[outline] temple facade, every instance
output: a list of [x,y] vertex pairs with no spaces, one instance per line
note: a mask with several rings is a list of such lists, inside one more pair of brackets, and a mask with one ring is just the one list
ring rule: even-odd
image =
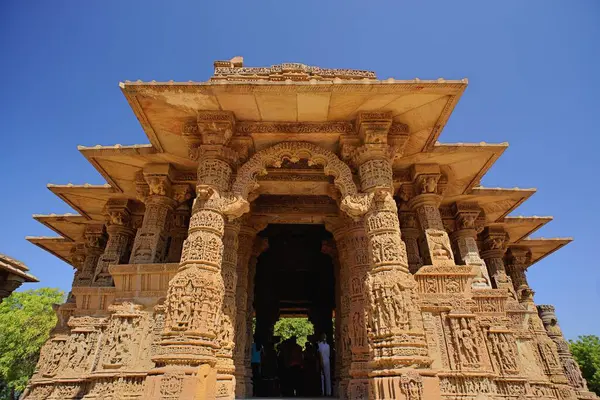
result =
[[467,81],[378,80],[374,72],[314,67],[293,63],[250,69],[238,58],[215,62],[214,75],[206,82],[126,82],[119,85],[151,144],[79,147],[80,151],[107,181],[106,185],[48,185],[49,189],[76,210],[77,214],[33,216],[60,236],[27,238],[31,241],[74,267],[74,280],[67,302],[57,307],[58,323],[44,349],[23,399],[227,399],[252,397],[250,350],[253,334],[270,341],[275,321],[287,315],[307,315],[318,331],[326,333],[334,349],[335,393],[339,399],[593,399],[557,323],[553,306],[537,305],[525,271],[535,263],[571,241],[529,237],[552,218],[507,216],[536,191],[482,187],[479,182],[508,144],[441,144],[437,139],[467,85]]

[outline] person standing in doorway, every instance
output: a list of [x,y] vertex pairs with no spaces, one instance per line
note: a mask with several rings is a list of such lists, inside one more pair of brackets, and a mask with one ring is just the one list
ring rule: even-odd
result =
[[327,342],[327,337],[325,333],[321,333],[321,339],[318,344],[318,350],[321,368],[321,384],[322,392],[324,396],[331,396],[332,391],[331,388],[331,378],[330,357],[331,353],[329,344]]

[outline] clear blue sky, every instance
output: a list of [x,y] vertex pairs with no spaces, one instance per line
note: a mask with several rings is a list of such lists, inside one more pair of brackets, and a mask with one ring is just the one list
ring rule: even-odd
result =
[[264,66],[284,62],[300,62],[318,66],[375,70],[380,78],[469,78],[470,84],[440,138],[445,142],[510,142],[510,147],[482,181],[488,187],[538,187],[538,193],[516,211],[516,215],[553,215],[555,220],[538,232],[545,237],[574,236],[575,242],[532,267],[528,278],[536,293],[536,302],[556,304],[559,320],[568,338],[583,334],[600,334],[600,284],[598,200],[600,196],[598,150],[600,143],[597,121],[600,109],[600,2],[535,0],[407,2],[321,1],[121,1],[94,2],[56,1],[0,1],[0,132],[3,148],[0,164],[3,191],[0,200],[0,250],[26,263],[43,284],[69,290],[73,268],[24,240],[25,235],[50,235],[54,234],[31,218],[32,213],[73,212],[45,187],[47,183],[104,183],[100,176],[77,151],[76,145],[148,143],[147,139],[119,89],[119,80],[203,81],[212,74],[212,61],[242,55],[247,65]]

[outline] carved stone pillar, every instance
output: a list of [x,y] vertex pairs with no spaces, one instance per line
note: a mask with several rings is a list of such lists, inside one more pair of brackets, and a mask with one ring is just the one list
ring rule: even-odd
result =
[[504,256],[508,242],[508,235],[501,226],[496,226],[492,225],[485,228],[482,234],[483,242],[483,251],[481,254],[487,265],[489,274],[491,278],[491,282],[493,287],[507,290],[512,298],[518,300],[510,278],[506,273],[504,262]]
[[[208,122],[198,117],[197,125],[190,127],[186,125],[184,136],[188,141],[192,158],[198,160],[196,198],[192,210],[188,236],[184,243],[179,270],[171,280],[165,302],[165,327],[157,353],[153,358],[156,365],[152,378],[146,380],[146,394],[150,399],[167,398],[234,398],[233,380],[226,381],[222,375],[217,376],[217,355],[222,343],[232,342],[233,330],[224,333],[230,337],[223,336],[222,307],[234,307],[230,300],[226,300],[222,266],[224,252],[225,216],[227,201],[226,195],[231,181],[233,159],[231,150],[224,146],[233,133],[232,114],[226,113],[226,120],[222,124],[218,119],[219,115],[208,114],[214,117]],[[235,291],[235,279],[232,286],[227,282],[231,291]],[[235,260],[228,268],[236,268]]]
[[477,237],[476,222],[480,212],[479,206],[475,203],[462,202],[454,204],[455,226],[455,231],[450,235],[458,252],[456,259],[461,260],[461,264],[473,266],[477,268],[477,276],[473,279],[472,288],[490,288],[491,286],[486,264],[480,256],[477,244]]
[[250,281],[255,277],[249,278],[249,265],[252,255],[257,231],[261,229],[254,226],[247,220],[243,220],[238,237],[237,280],[235,297],[236,301],[236,319],[234,340],[235,342],[234,357],[236,384],[235,394],[237,398],[245,398],[251,396],[252,392],[248,392],[248,388],[251,388],[251,376],[250,359],[246,360],[247,342],[250,338],[247,331],[248,328],[247,319],[249,304],[249,291]]
[[537,307],[540,318],[541,318],[548,335],[556,345],[560,361],[569,384],[577,393],[577,398],[588,398],[595,399],[594,395],[588,391],[587,384],[581,373],[580,369],[577,363],[574,359],[570,351],[568,343],[565,339],[558,323],[554,306],[550,305],[538,305]]
[[175,263],[179,262],[182,254],[183,244],[188,233],[191,210],[187,202],[185,202],[175,209],[171,222],[170,235],[170,243],[167,255],[167,262],[171,263]]
[[[269,245],[267,238],[256,237],[253,244],[250,258],[248,262],[248,283],[247,298],[246,325],[246,347],[244,353],[244,364],[247,369],[247,376],[251,379],[252,373],[250,368],[251,362],[251,346],[254,340],[253,335],[253,321],[255,309],[254,308],[255,280],[256,272],[256,268],[259,256],[268,249]],[[249,397],[253,392],[252,380],[247,378],[246,383],[246,392]]]
[[423,241],[421,247],[425,265],[443,266],[454,265],[454,258],[448,234],[445,230],[439,208],[441,197],[438,193],[442,191],[438,188],[438,182],[441,176],[438,165],[415,165],[413,173],[413,183],[412,188],[414,195],[408,202],[408,206],[415,212],[419,220],[420,225],[423,230]]
[[[369,396],[377,399],[388,398],[399,398],[402,390],[400,377],[406,378],[407,369],[417,367],[428,367],[431,363],[428,353],[421,314],[417,304],[416,282],[409,271],[405,244],[401,238],[397,207],[392,195],[393,188],[391,157],[395,147],[388,145],[388,134],[391,123],[391,115],[384,113],[359,113],[356,124],[363,146],[356,150],[353,159],[358,168],[362,190],[372,196],[364,222],[370,266],[366,278],[368,328],[371,359],[369,363],[370,376]],[[355,393],[351,382],[350,398],[367,397],[362,393]]]
[[414,213],[410,212],[400,212],[399,215],[401,231],[403,240],[406,246],[407,255],[408,259],[409,269],[412,274],[415,274],[423,264],[419,249],[418,241],[420,236],[420,232],[417,219]]
[[338,252],[340,267],[340,290],[341,316],[339,340],[335,348],[341,353],[340,384],[339,394],[340,398],[360,398],[360,394],[368,394],[369,352],[369,345],[367,335],[367,296],[364,284],[370,264],[368,254],[368,245],[365,233],[363,220],[353,221],[345,217],[340,217],[331,223],[328,229],[333,233]]
[[106,230],[108,234],[108,238],[104,252],[100,258],[95,270],[92,282],[92,286],[113,286],[113,280],[108,269],[109,265],[126,263],[128,255],[135,231],[131,226],[130,200],[112,199],[107,202],[105,211],[107,215],[107,225]]
[[[167,254],[167,240],[168,236],[167,225],[171,217],[171,214],[176,204],[173,195],[171,176],[173,171],[169,164],[152,164],[145,167],[143,173],[144,179],[148,186],[148,191],[146,196],[142,198],[146,205],[142,226],[137,232],[133,246],[130,261],[131,264],[145,264],[165,262]],[[143,184],[138,182],[138,185]]]
[[87,227],[84,233],[85,245],[85,258],[81,269],[79,273],[76,273],[77,282],[73,286],[91,286],[93,275],[99,260],[104,251],[106,243],[106,233],[103,225],[92,225]]
[[505,269],[511,279],[514,289],[517,294],[518,299],[520,303],[526,303],[532,301],[534,292],[533,291],[528,284],[525,270],[530,265],[531,259],[531,253],[528,249],[511,247],[506,254],[505,259]]

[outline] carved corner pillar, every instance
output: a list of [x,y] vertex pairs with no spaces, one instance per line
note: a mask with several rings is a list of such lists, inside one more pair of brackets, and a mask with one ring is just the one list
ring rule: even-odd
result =
[[482,234],[483,244],[483,250],[481,254],[487,264],[488,270],[491,280],[492,286],[499,289],[506,289],[511,297],[517,301],[517,297],[512,282],[505,269],[504,258],[508,243],[508,235],[502,226],[497,226],[493,225],[485,228]]
[[416,215],[412,212],[400,212],[399,215],[401,232],[403,240],[406,246],[409,268],[410,272],[414,274],[423,266],[423,262],[420,253],[418,241],[420,236],[420,232]]
[[[170,281],[165,304],[165,326],[157,352],[153,359],[156,365],[151,377],[146,380],[146,397],[151,399],[174,398],[221,398],[234,399],[234,376],[219,375],[219,355],[224,345],[232,342],[233,331],[219,329],[227,323],[223,319],[223,307],[234,307],[232,296],[226,296],[226,289],[235,293],[235,280],[224,282],[223,273],[226,197],[231,181],[233,160],[231,159],[232,151],[225,146],[230,136],[232,114],[227,112],[222,121],[219,113],[199,113],[197,126],[185,126],[183,134],[190,147],[190,154],[198,163],[196,191],[197,195],[192,210],[188,236],[184,242],[179,270]],[[237,247],[233,256],[228,248],[226,272],[232,270],[235,276],[236,261],[230,261],[237,256]],[[232,235],[232,226],[228,224],[228,235]]]
[[407,199],[409,208],[415,212],[417,216],[424,235],[422,248],[424,261],[425,265],[442,266],[451,266],[455,265],[453,252],[448,235],[444,227],[439,207],[442,198],[440,193],[444,192],[438,183],[441,177],[438,165],[415,165],[413,168],[413,181],[412,188],[401,188],[403,192],[402,196]]
[[105,244],[106,246],[107,237],[104,225],[89,225],[84,232],[85,246],[85,258],[81,270],[76,274],[77,280],[76,284],[73,286],[91,286],[93,276],[101,256],[104,252]]
[[[131,254],[130,264],[148,264],[165,262],[167,254],[167,241],[168,237],[167,226],[176,203],[173,197],[172,177],[173,169],[169,164],[151,164],[144,167],[143,177],[148,187],[141,191],[147,190],[147,195],[139,197],[145,202],[145,210],[142,225],[137,231]],[[138,186],[144,186],[144,182],[136,182]]]
[[246,360],[246,352],[250,350],[247,342],[251,339],[248,334],[247,314],[248,316],[250,282],[255,276],[249,277],[249,266],[253,252],[254,244],[257,232],[263,229],[263,226],[258,226],[246,218],[243,217],[238,237],[237,278],[235,298],[236,302],[236,313],[234,339],[235,344],[234,353],[234,358],[236,385],[235,392],[236,398],[245,398],[251,396],[251,380],[252,374],[250,364],[250,359]]
[[[250,257],[248,263],[248,283],[246,307],[245,326],[246,338],[244,354],[244,363],[247,373],[245,393],[249,396],[253,391],[253,387],[251,378],[252,374],[250,367],[251,363],[251,346],[254,340],[253,335],[253,320],[255,311],[254,306],[255,280],[258,257],[269,248],[268,239],[259,237],[256,237],[253,243]],[[264,227],[256,230],[258,231],[264,229]]]
[[576,393],[578,399],[593,399],[597,398],[594,394],[588,391],[586,380],[583,377],[580,369],[577,363],[572,356],[568,343],[565,339],[558,323],[554,306],[550,305],[538,305],[537,310],[546,330],[548,336],[555,344],[561,364],[569,385]]
[[477,220],[480,213],[480,209],[477,203],[460,202],[453,205],[455,224],[455,230],[451,233],[451,238],[454,243],[458,253],[458,257],[462,262],[462,264],[476,267],[477,274],[473,280],[472,285],[473,288],[490,288],[491,284],[490,279],[485,262],[480,256],[477,244]]
[[108,238],[104,252],[100,258],[97,265],[91,282],[92,286],[113,286],[113,280],[108,269],[109,265],[126,263],[127,258],[135,231],[131,226],[131,200],[122,199],[111,199],[106,203],[105,211],[107,218],[107,223],[106,230],[108,234]]
[[[364,222],[370,266],[367,273],[365,286],[367,306],[370,351],[371,359],[369,363],[369,397],[378,398],[395,398],[400,390],[399,379],[414,367],[428,368],[432,361],[429,357],[421,313],[417,303],[418,297],[415,280],[409,271],[406,248],[401,236],[396,203],[393,197],[393,185],[392,170],[393,146],[388,145],[388,135],[392,116],[385,113],[360,113],[357,122],[357,127],[362,146],[356,150],[353,159],[358,169],[362,190],[372,196]],[[350,394],[352,398],[359,397],[359,393],[353,392],[351,387]]]
[[339,398],[359,398],[361,393],[368,393],[369,363],[369,347],[366,322],[368,318],[366,288],[364,284],[370,264],[368,253],[368,240],[365,233],[363,220],[355,221],[343,216],[329,222],[328,230],[333,233],[336,245],[340,269],[339,276],[340,280],[339,297],[341,317],[339,332],[339,339],[337,348],[341,353],[340,383],[338,393]]

